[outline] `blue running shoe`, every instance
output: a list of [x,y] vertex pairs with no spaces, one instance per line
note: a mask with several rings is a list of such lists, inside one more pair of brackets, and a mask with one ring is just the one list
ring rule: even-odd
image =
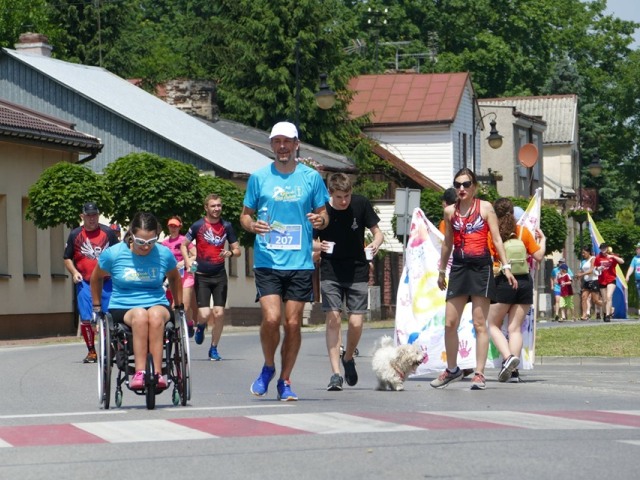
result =
[[194,334],[196,345],[197,343],[199,345],[203,343],[204,339],[204,332],[206,325],[204,324],[197,324],[195,334]]
[[291,383],[287,380],[278,380],[277,385],[277,393],[278,391],[277,399],[281,401],[297,401],[298,399],[297,395],[291,390]]
[[217,347],[212,345],[209,350],[209,357],[211,361],[218,361],[222,360],[221,356],[218,354]]
[[263,396],[267,393],[268,389],[268,385],[273,378],[275,374],[275,367],[271,367],[264,365],[260,374],[250,387],[250,392],[254,395],[259,396]]

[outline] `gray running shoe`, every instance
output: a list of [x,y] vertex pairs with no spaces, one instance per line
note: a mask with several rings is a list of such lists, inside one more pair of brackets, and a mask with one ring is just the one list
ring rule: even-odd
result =
[[327,391],[342,391],[343,387],[343,379],[340,375],[336,373],[331,376],[330,381],[327,388]]
[[445,388],[449,384],[453,382],[461,380],[463,377],[463,370],[458,367],[455,373],[450,372],[446,369],[440,374],[438,378],[434,379],[430,384],[433,388]]

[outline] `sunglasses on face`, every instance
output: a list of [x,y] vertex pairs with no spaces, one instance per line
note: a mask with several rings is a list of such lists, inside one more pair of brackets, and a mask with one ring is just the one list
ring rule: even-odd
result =
[[158,241],[158,237],[157,236],[147,240],[141,238],[135,237],[137,236],[132,235],[133,242],[135,245],[142,246],[152,246]]
[[454,180],[453,185],[455,189],[460,189],[458,188],[462,187],[466,189],[472,186],[472,181],[457,182],[455,181]]

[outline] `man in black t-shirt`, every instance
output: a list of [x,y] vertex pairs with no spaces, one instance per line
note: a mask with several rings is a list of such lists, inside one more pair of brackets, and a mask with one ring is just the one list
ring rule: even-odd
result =
[[[320,252],[321,261],[320,268],[322,307],[326,315],[326,340],[329,357],[333,374],[327,389],[331,391],[341,391],[343,382],[339,365],[341,337],[341,312],[344,304],[349,315],[348,329],[346,346],[342,360],[347,384],[351,386],[356,385],[358,378],[353,357],[361,336],[364,316],[367,310],[369,269],[369,259],[374,257],[384,240],[383,234],[378,226],[379,218],[368,199],[362,196],[352,194],[352,185],[348,176],[342,173],[337,173],[330,176],[328,182],[330,201],[325,205],[330,218],[327,227],[321,231],[314,231],[314,252]],[[365,249],[365,227],[371,231],[373,239]]]

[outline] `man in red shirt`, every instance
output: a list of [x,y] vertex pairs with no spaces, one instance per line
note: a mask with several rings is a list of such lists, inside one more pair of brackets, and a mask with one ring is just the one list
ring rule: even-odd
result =
[[[91,324],[93,309],[90,287],[89,283],[91,275],[97,263],[98,258],[103,251],[110,246],[118,243],[117,232],[105,225],[99,223],[99,211],[97,205],[92,202],[86,202],[83,207],[81,217],[83,224],[71,231],[66,244],[63,258],[65,266],[71,276],[76,287],[77,301],[81,324],[81,331],[88,350],[84,363],[95,363],[97,359],[94,343],[94,333]],[[95,305],[101,307],[103,311],[107,311],[112,288],[111,279],[105,279],[102,297],[102,305]]]
[[[241,252],[238,240],[232,225],[229,221],[223,219],[221,215],[223,205],[221,197],[216,194],[211,194],[206,197],[204,202],[205,216],[194,223],[189,229],[181,245],[181,250],[187,271],[191,271],[192,261],[187,250],[192,242],[196,242],[196,257],[197,267],[194,273],[195,289],[198,308],[198,317],[195,335],[195,343],[203,344],[206,327],[210,320],[212,324],[212,336],[209,357],[211,361],[218,361],[222,359],[218,352],[218,344],[222,334],[224,323],[224,310],[227,298],[228,281],[225,263],[228,258],[241,256]],[[213,297],[213,308],[210,308],[210,302]]]

